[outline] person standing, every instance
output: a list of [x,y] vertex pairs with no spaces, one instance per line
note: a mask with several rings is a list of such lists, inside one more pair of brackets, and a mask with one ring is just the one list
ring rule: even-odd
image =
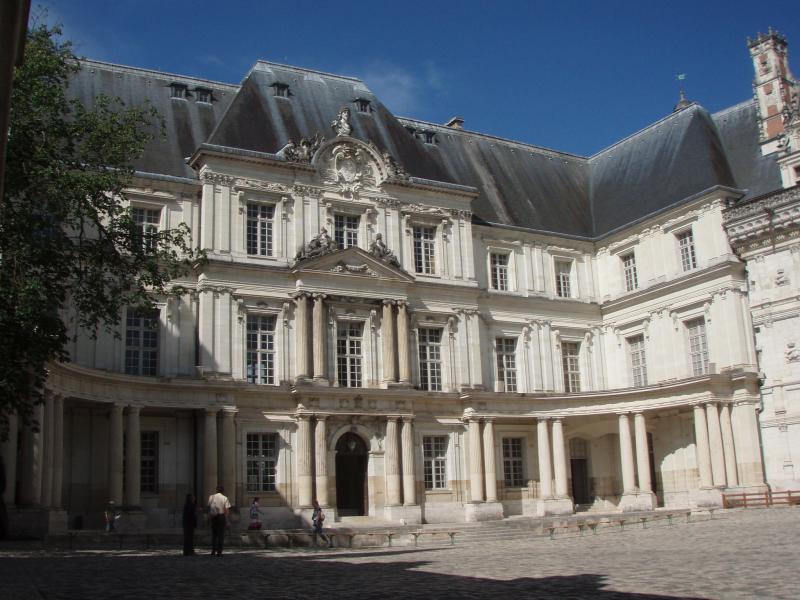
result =
[[184,540],[183,555],[194,555],[194,532],[197,526],[197,516],[196,512],[197,506],[196,497],[192,494],[187,494],[184,505],[182,521]]
[[210,496],[208,500],[208,513],[211,520],[212,538],[212,550],[211,555],[221,556],[223,548],[224,535],[227,522],[227,516],[231,507],[229,500],[224,494],[224,488],[220,484],[216,489],[216,493]]
[[253,530],[260,530],[262,526],[260,519],[260,513],[259,498],[255,497],[251,505],[250,510],[250,523],[248,529]]
[[317,500],[315,498],[312,503],[313,508],[312,519],[313,531],[316,543],[317,535],[325,541],[329,548],[332,546],[332,541],[330,537],[322,533],[323,524],[325,519],[325,515]]

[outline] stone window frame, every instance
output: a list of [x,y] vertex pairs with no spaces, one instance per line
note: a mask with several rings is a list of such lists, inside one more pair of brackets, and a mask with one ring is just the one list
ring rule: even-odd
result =
[[[121,323],[122,327],[121,362],[121,372],[126,375],[141,377],[159,377],[164,371],[164,367],[163,362],[167,353],[163,352],[165,345],[165,337],[167,329],[167,325],[165,322],[165,316],[166,302],[155,302],[155,307],[151,313],[156,316],[158,327],[156,339],[156,368],[155,373],[149,374],[143,374],[140,367],[136,373],[129,372],[127,366],[128,365],[127,356],[128,347],[127,340],[128,318],[130,310],[138,310],[136,307],[128,306],[124,308]],[[141,356],[139,359],[139,365],[141,368]],[[137,346],[137,348],[143,348],[143,346]]]
[[188,96],[188,86],[185,84],[177,82],[174,82],[169,84],[170,92],[170,99],[177,100],[187,100]]
[[[626,350],[626,357],[628,369],[629,383],[632,388],[645,387],[648,385],[647,362],[647,351],[646,336],[643,330],[635,333],[628,334],[625,338]],[[641,343],[641,347],[639,353],[643,359],[640,366],[635,363],[636,358],[633,344]]]
[[212,104],[213,100],[213,91],[209,88],[200,87],[196,87],[194,90],[197,103]]
[[[142,229],[138,236],[142,241],[143,246],[147,249],[148,245],[148,235],[155,234],[163,230],[167,227],[166,219],[167,207],[166,203],[155,200],[138,197],[133,196],[128,204],[131,211],[131,215],[138,228],[139,224],[143,225]],[[149,211],[158,211],[158,223],[137,220],[134,216],[136,210]],[[149,232],[147,231],[148,225],[153,226]]]
[[[424,430],[419,432],[419,445],[421,458],[423,487],[425,494],[448,493],[452,491],[450,485],[451,475],[454,471],[452,461],[454,440],[452,431],[432,430]],[[427,487],[427,483],[425,480],[425,438],[445,438],[447,446],[442,463],[444,467],[444,485],[440,487]]]
[[[236,226],[241,240],[232,246],[246,261],[259,262],[276,262],[286,259],[285,244],[288,233],[285,226],[287,220],[286,211],[287,196],[279,193],[245,189],[237,188],[232,189],[231,194],[238,193],[239,197],[239,222]],[[273,205],[272,230],[272,251],[270,255],[249,254],[247,237],[248,221],[248,208],[250,204]]]
[[[162,470],[160,462],[162,454],[161,447],[163,435],[159,428],[148,427],[140,429],[140,495],[158,496],[160,489],[160,477]],[[145,452],[145,436],[155,436],[154,456],[152,461],[146,461]],[[144,470],[146,462],[152,462],[153,466],[154,476],[153,486],[146,489],[147,482],[145,481]]]
[[[509,433],[500,434],[500,455],[502,463],[503,484],[506,489],[523,489],[527,488],[527,482],[530,478],[527,474],[527,460],[528,440],[526,435]],[[507,462],[505,440],[520,440],[520,454],[519,458],[520,472],[520,484],[509,483],[506,470]]]
[[[349,318],[345,316],[337,316],[336,322],[331,339],[333,347],[331,354],[333,359],[333,369],[331,372],[332,386],[350,389],[362,389],[371,387],[368,369],[370,362],[370,357],[368,351],[368,336],[370,328],[370,324],[367,319],[361,318]],[[351,386],[343,385],[339,379],[339,357],[338,346],[340,323],[350,324],[355,323],[359,323],[362,329],[361,333],[360,350],[360,386]]]
[[[272,506],[276,500],[283,506],[284,502],[281,496],[281,485],[286,483],[287,479],[286,474],[292,472],[287,462],[293,460],[289,452],[291,446],[290,441],[292,433],[288,428],[295,424],[288,418],[278,417],[276,421],[267,419],[266,424],[263,420],[253,421],[239,421],[236,429],[237,443],[236,455],[237,459],[237,471],[244,474],[242,485],[243,504],[249,504],[248,499],[256,496],[263,498],[269,498]],[[247,490],[247,464],[248,460],[246,442],[248,434],[275,434],[277,440],[275,473],[276,487],[275,491],[251,492]]]
[[[245,431],[243,435],[244,471],[244,494],[258,494],[263,493],[267,494],[278,493],[278,476],[281,448],[281,437],[279,433],[275,431]],[[273,463],[272,470],[273,481],[270,489],[264,486],[264,482],[259,479],[259,481],[262,485],[257,489],[250,489],[249,472],[250,463],[253,462],[260,464],[270,462],[270,455],[251,456],[250,451],[250,436],[259,436],[259,446],[263,447],[263,437],[266,436],[272,437],[274,441],[274,453],[271,458]]]
[[[626,292],[632,292],[639,289],[638,267],[635,250],[632,247],[631,249],[618,253],[622,270],[624,290]],[[630,264],[628,263],[628,259],[630,259]]]
[[241,381],[249,384],[247,376],[247,317],[251,315],[256,316],[274,316],[276,321],[275,328],[275,383],[253,384],[252,385],[271,387],[279,387],[284,380],[282,376],[285,371],[284,361],[286,360],[282,328],[286,327],[283,323],[287,317],[285,309],[274,305],[282,301],[274,298],[252,297],[244,298],[238,297],[238,326],[232,343],[234,347],[239,347],[241,351],[237,353],[239,364],[233,364],[231,368],[240,374]]
[[[515,293],[518,291],[517,280],[517,255],[516,248],[511,244],[493,243],[486,246],[487,289],[491,292],[496,293]],[[506,274],[507,280],[505,289],[494,286],[493,255],[502,255],[508,256],[508,261],[506,267]]]
[[[577,338],[573,336],[566,336],[562,339],[559,339],[558,347],[559,347],[559,368],[561,376],[561,387],[565,393],[579,393],[587,390],[587,375],[583,367],[585,348],[584,338]],[[578,351],[576,357],[577,359],[578,389],[572,390],[572,380],[570,379],[570,385],[567,384],[568,380],[568,375],[564,368],[564,344],[577,345]]]
[[335,239],[335,218],[337,215],[344,216],[359,217],[359,221],[358,234],[357,232],[358,243],[354,246],[366,251],[371,237],[370,234],[373,229],[373,216],[377,214],[377,210],[373,204],[365,202],[340,200],[341,199],[327,199],[322,205],[324,209],[326,226],[331,237]]
[[[522,379],[521,344],[521,332],[495,331],[493,338],[492,350],[494,383],[494,391],[501,393],[520,393],[522,390]],[[515,379],[514,390],[508,390],[507,382],[500,377],[500,353],[498,340],[514,340],[514,361],[515,365],[514,372]]]
[[[694,377],[705,376],[711,374],[711,367],[709,337],[709,323],[707,317],[702,314],[692,314],[682,315],[681,320],[681,324],[683,331],[683,336],[686,346],[686,356],[689,376]],[[703,337],[705,344],[705,360],[703,363],[703,369],[701,373],[696,372],[693,358],[691,332],[690,324],[702,321],[703,327]]]
[[[279,332],[278,319],[279,315],[277,311],[261,311],[253,310],[246,313],[244,320],[244,356],[244,373],[245,381],[253,385],[266,386],[276,386],[280,383],[278,358],[279,354]],[[248,355],[251,351],[248,346],[248,337],[250,334],[249,324],[251,317],[260,319],[265,317],[274,319],[274,326],[272,333],[273,338],[272,340],[273,348],[271,352],[272,356],[272,381],[263,382],[251,381],[249,370],[249,366]],[[254,351],[260,354],[263,351],[259,348]],[[265,330],[259,329],[260,332]]]
[[[446,349],[446,330],[443,326],[435,325],[424,325],[420,326],[415,329],[417,365],[418,373],[418,389],[425,391],[440,392],[445,390],[445,379],[444,356]],[[428,354],[425,364],[434,364],[438,365],[438,372],[439,384],[437,388],[429,387],[431,378],[429,377],[427,382],[423,381],[422,370],[423,361],[420,350],[422,345],[420,329],[428,331],[435,330],[440,332],[440,337],[437,346],[431,347],[438,347],[438,360],[431,360]]]
[[457,376],[455,372],[456,367],[455,360],[455,330],[458,319],[457,315],[446,313],[432,312],[421,310],[415,310],[412,314],[409,326],[412,341],[410,349],[411,353],[411,360],[412,380],[418,389],[420,380],[419,357],[419,328],[442,328],[441,352],[442,384],[441,392],[455,391]]

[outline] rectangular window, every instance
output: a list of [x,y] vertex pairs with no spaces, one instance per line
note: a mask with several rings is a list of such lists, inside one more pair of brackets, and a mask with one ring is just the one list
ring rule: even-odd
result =
[[247,492],[261,492],[276,491],[276,471],[278,448],[278,433],[248,433],[246,437],[247,473]]
[[448,436],[423,436],[424,475],[425,489],[447,489],[448,485],[446,464],[447,458]]
[[571,281],[572,261],[561,261],[557,260],[555,263],[556,293],[558,297],[562,297],[567,298],[572,297],[572,288]]
[[170,94],[171,98],[176,99],[185,99],[186,97],[187,87],[182,84],[174,83],[170,85]]
[[161,213],[160,209],[151,209],[136,207],[132,207],[131,211],[133,220],[136,226],[136,241],[145,251],[149,251],[155,248],[157,234],[160,222],[160,217]]
[[692,229],[680,233],[676,236],[679,243],[680,254],[682,269],[684,271],[689,271],[696,268],[697,264]]
[[358,244],[358,235],[360,216],[338,215],[334,215],[334,238],[339,249],[345,249],[351,247],[356,247]]
[[195,88],[196,100],[197,102],[208,103],[212,103],[212,94],[210,90],[199,88]]
[[697,376],[708,374],[708,352],[705,321],[702,317],[685,323],[687,331],[689,346],[689,353],[692,370],[692,375]]
[[246,376],[248,382],[259,384],[275,384],[275,335],[276,315],[248,315],[246,329]]
[[434,274],[435,270],[435,245],[436,227],[413,227],[413,243],[415,270],[417,273],[428,274]]
[[419,328],[419,358],[420,380],[420,389],[434,391],[442,391],[442,383],[441,346],[442,328]]
[[562,350],[562,364],[565,392],[579,392],[581,388],[579,358],[580,346],[580,342],[562,342],[561,346]]
[[249,203],[247,206],[247,229],[246,233],[247,255],[272,256],[273,252],[273,240],[274,206],[270,205],[255,203]]
[[490,257],[491,269],[491,285],[492,289],[504,291],[509,290],[509,254],[505,253],[491,253]]
[[157,310],[128,309],[126,320],[125,349],[125,374],[153,376],[157,375],[158,363],[159,315]]
[[627,339],[630,359],[632,383],[634,387],[647,386],[647,373],[644,339],[643,334],[633,337]]
[[523,442],[524,438],[503,438],[503,462],[504,482],[506,487],[521,487],[525,485],[523,477]]
[[638,288],[638,277],[635,257],[635,253],[630,253],[621,257],[624,273],[626,291],[632,291]]
[[362,345],[363,323],[359,322],[339,322],[337,337],[337,376],[339,385],[345,387],[362,387]]
[[158,465],[159,435],[157,431],[141,431],[140,436],[140,491],[143,493],[158,493]]
[[502,391],[509,392],[517,392],[516,358],[516,344],[517,340],[513,338],[496,338],[497,366],[498,380]]

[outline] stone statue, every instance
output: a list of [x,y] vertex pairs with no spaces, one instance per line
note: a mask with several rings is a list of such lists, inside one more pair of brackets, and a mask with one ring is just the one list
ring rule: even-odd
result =
[[337,136],[348,136],[351,134],[352,128],[350,124],[350,109],[347,107],[342,107],[337,118],[332,121],[331,125]]
[[399,162],[391,156],[388,151],[385,151],[382,156],[386,166],[388,177],[403,180],[407,180],[409,176],[408,174]]
[[318,133],[312,138],[303,137],[298,144],[290,140],[277,154],[289,162],[310,163],[316,151],[324,140]]
[[382,239],[382,234],[378,233],[375,239],[370,246],[370,254],[380,260],[395,267],[400,268],[400,264],[399,261],[392,251],[388,249]]
[[319,234],[314,237],[307,243],[305,247],[298,252],[295,258],[296,261],[312,258],[330,253],[338,249],[336,242],[329,236],[326,229],[322,228]]

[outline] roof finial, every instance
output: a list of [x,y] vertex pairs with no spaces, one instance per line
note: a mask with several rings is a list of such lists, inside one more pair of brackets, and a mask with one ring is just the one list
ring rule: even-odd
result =
[[[673,112],[676,112],[689,106],[693,103],[686,98],[685,92],[683,84],[681,84],[679,90],[679,100],[674,107]],[[676,81],[683,82],[686,78],[686,73],[680,73],[676,75]]]

